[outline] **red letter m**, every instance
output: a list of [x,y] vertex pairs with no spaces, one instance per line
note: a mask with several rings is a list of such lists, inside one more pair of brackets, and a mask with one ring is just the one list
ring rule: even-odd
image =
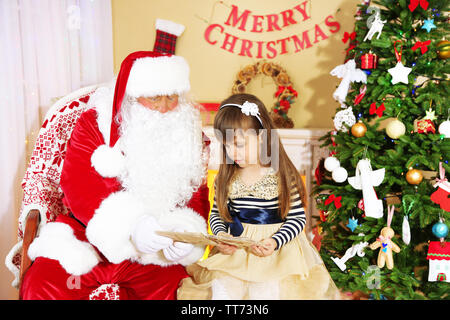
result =
[[245,27],[248,17],[251,12],[252,11],[246,10],[244,11],[241,16],[238,16],[238,7],[234,5],[232,5],[232,9],[228,18],[225,24],[230,26],[230,21],[231,19],[231,24],[234,28],[240,21],[240,26],[237,28],[243,31],[246,31]]

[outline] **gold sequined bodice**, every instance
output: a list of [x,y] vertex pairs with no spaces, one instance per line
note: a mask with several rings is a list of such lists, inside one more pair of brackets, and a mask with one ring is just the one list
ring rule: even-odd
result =
[[275,172],[271,167],[268,173],[265,174],[261,179],[249,186],[244,183],[240,178],[238,173],[235,174],[230,185],[228,198],[233,199],[252,196],[252,197],[269,200],[274,198],[278,196],[278,177]]

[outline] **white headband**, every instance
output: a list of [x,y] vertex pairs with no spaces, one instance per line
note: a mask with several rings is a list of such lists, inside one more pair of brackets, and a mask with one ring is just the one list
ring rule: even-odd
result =
[[258,107],[256,104],[248,101],[245,101],[242,105],[236,104],[226,104],[221,106],[220,109],[221,109],[227,106],[234,106],[240,108],[242,113],[246,114],[247,116],[251,115],[256,117],[264,128],[261,118],[259,117],[260,113]]

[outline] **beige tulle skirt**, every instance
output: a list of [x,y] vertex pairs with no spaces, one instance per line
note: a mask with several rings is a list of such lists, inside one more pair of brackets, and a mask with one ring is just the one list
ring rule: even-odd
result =
[[[318,252],[302,232],[291,241],[265,258],[257,256],[244,249],[238,249],[231,255],[224,255],[214,248],[207,259],[188,266],[187,271],[190,277],[183,279],[178,290],[177,299],[184,300],[234,299],[248,299],[252,300],[261,299],[339,299],[340,295],[338,290],[330,276]],[[244,224],[244,230],[241,236],[258,241],[270,237],[280,228],[281,224]]]

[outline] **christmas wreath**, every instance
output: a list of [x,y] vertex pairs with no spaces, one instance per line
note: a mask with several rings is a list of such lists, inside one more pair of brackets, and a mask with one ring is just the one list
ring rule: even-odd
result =
[[294,124],[287,114],[298,95],[297,91],[293,89],[292,83],[286,71],[280,66],[272,62],[260,61],[255,64],[246,66],[239,71],[237,75],[237,79],[234,83],[232,90],[232,94],[241,93],[245,93],[246,87],[253,78],[260,74],[272,77],[278,88],[274,95],[277,99],[272,108],[270,114],[277,128],[293,128]]

